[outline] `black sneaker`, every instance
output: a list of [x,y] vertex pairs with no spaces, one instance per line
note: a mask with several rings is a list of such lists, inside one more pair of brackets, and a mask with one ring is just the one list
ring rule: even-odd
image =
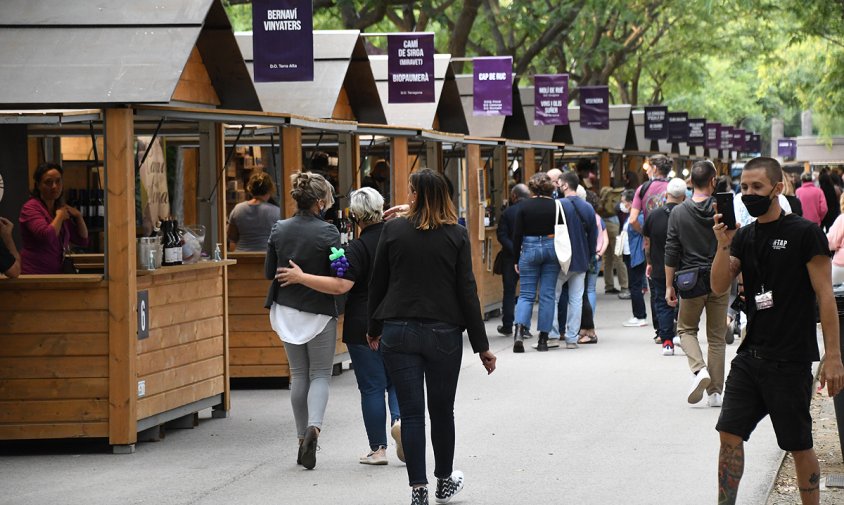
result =
[[464,476],[462,472],[458,470],[452,472],[450,477],[446,479],[437,478],[437,486],[435,496],[436,503],[448,503],[455,495],[461,491],[464,485]]
[[411,505],[427,505],[429,504],[427,487],[418,487],[412,489],[412,498]]
[[513,331],[512,326],[508,327],[502,324],[497,327],[498,334],[499,333],[503,335],[508,336],[512,335]]
[[531,338],[533,337],[532,333],[530,333],[529,329],[525,328],[523,334],[523,338]]

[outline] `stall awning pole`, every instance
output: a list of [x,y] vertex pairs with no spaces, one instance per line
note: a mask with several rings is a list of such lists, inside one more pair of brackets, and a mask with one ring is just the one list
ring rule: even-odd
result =
[[203,202],[209,203],[212,202],[220,182],[224,176],[226,168],[231,160],[239,144],[239,141],[246,125],[242,123],[240,129],[232,145],[223,165],[219,171],[213,187],[209,195]]

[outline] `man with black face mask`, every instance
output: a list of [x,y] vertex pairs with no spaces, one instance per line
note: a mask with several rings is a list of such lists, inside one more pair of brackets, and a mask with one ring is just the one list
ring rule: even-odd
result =
[[717,428],[720,434],[719,475],[719,503],[735,503],[738,487],[744,469],[744,444],[761,419],[769,414],[780,448],[793,454],[802,503],[819,504],[820,470],[812,439],[812,421],[809,408],[813,392],[812,362],[819,360],[815,319],[815,301],[819,303],[825,353],[819,376],[821,387],[825,385],[830,396],[836,395],[844,385],[844,367],[841,360],[836,302],[832,292],[831,269],[827,239],[817,225],[796,215],[784,213],[777,197],[783,190],[781,166],[773,158],[759,157],[745,164],[741,178],[742,200],[749,213],[757,218],[756,222],[736,230],[728,230],[716,214],[714,229],[718,244],[711,274],[712,292],[727,293],[733,278],[742,273],[747,297],[748,331],[732,362]]

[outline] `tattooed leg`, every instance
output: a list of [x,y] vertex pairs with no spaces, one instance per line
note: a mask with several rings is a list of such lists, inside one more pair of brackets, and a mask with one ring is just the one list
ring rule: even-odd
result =
[[721,441],[718,468],[718,505],[735,505],[739,484],[742,477],[744,466],[744,458],[743,441],[740,437],[730,434],[721,432],[720,437]]
[[794,458],[797,476],[798,485],[802,502],[805,505],[817,505],[820,501],[820,471],[817,457],[813,449],[803,451],[797,451],[791,452]]

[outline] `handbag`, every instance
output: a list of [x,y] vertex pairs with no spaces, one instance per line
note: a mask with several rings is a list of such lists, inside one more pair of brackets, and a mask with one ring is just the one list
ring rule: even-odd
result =
[[624,245],[627,240],[628,240],[627,231],[623,230],[617,235],[614,247],[614,252],[615,256],[619,257],[623,257]]
[[567,226],[564,218],[564,214],[561,202],[556,200],[557,211],[555,216],[554,237],[554,247],[556,255],[562,271],[565,276],[568,272],[572,257],[572,248]]
[[708,269],[696,267],[675,272],[675,280],[679,297],[685,299],[694,298],[708,294],[709,290],[708,273]]

